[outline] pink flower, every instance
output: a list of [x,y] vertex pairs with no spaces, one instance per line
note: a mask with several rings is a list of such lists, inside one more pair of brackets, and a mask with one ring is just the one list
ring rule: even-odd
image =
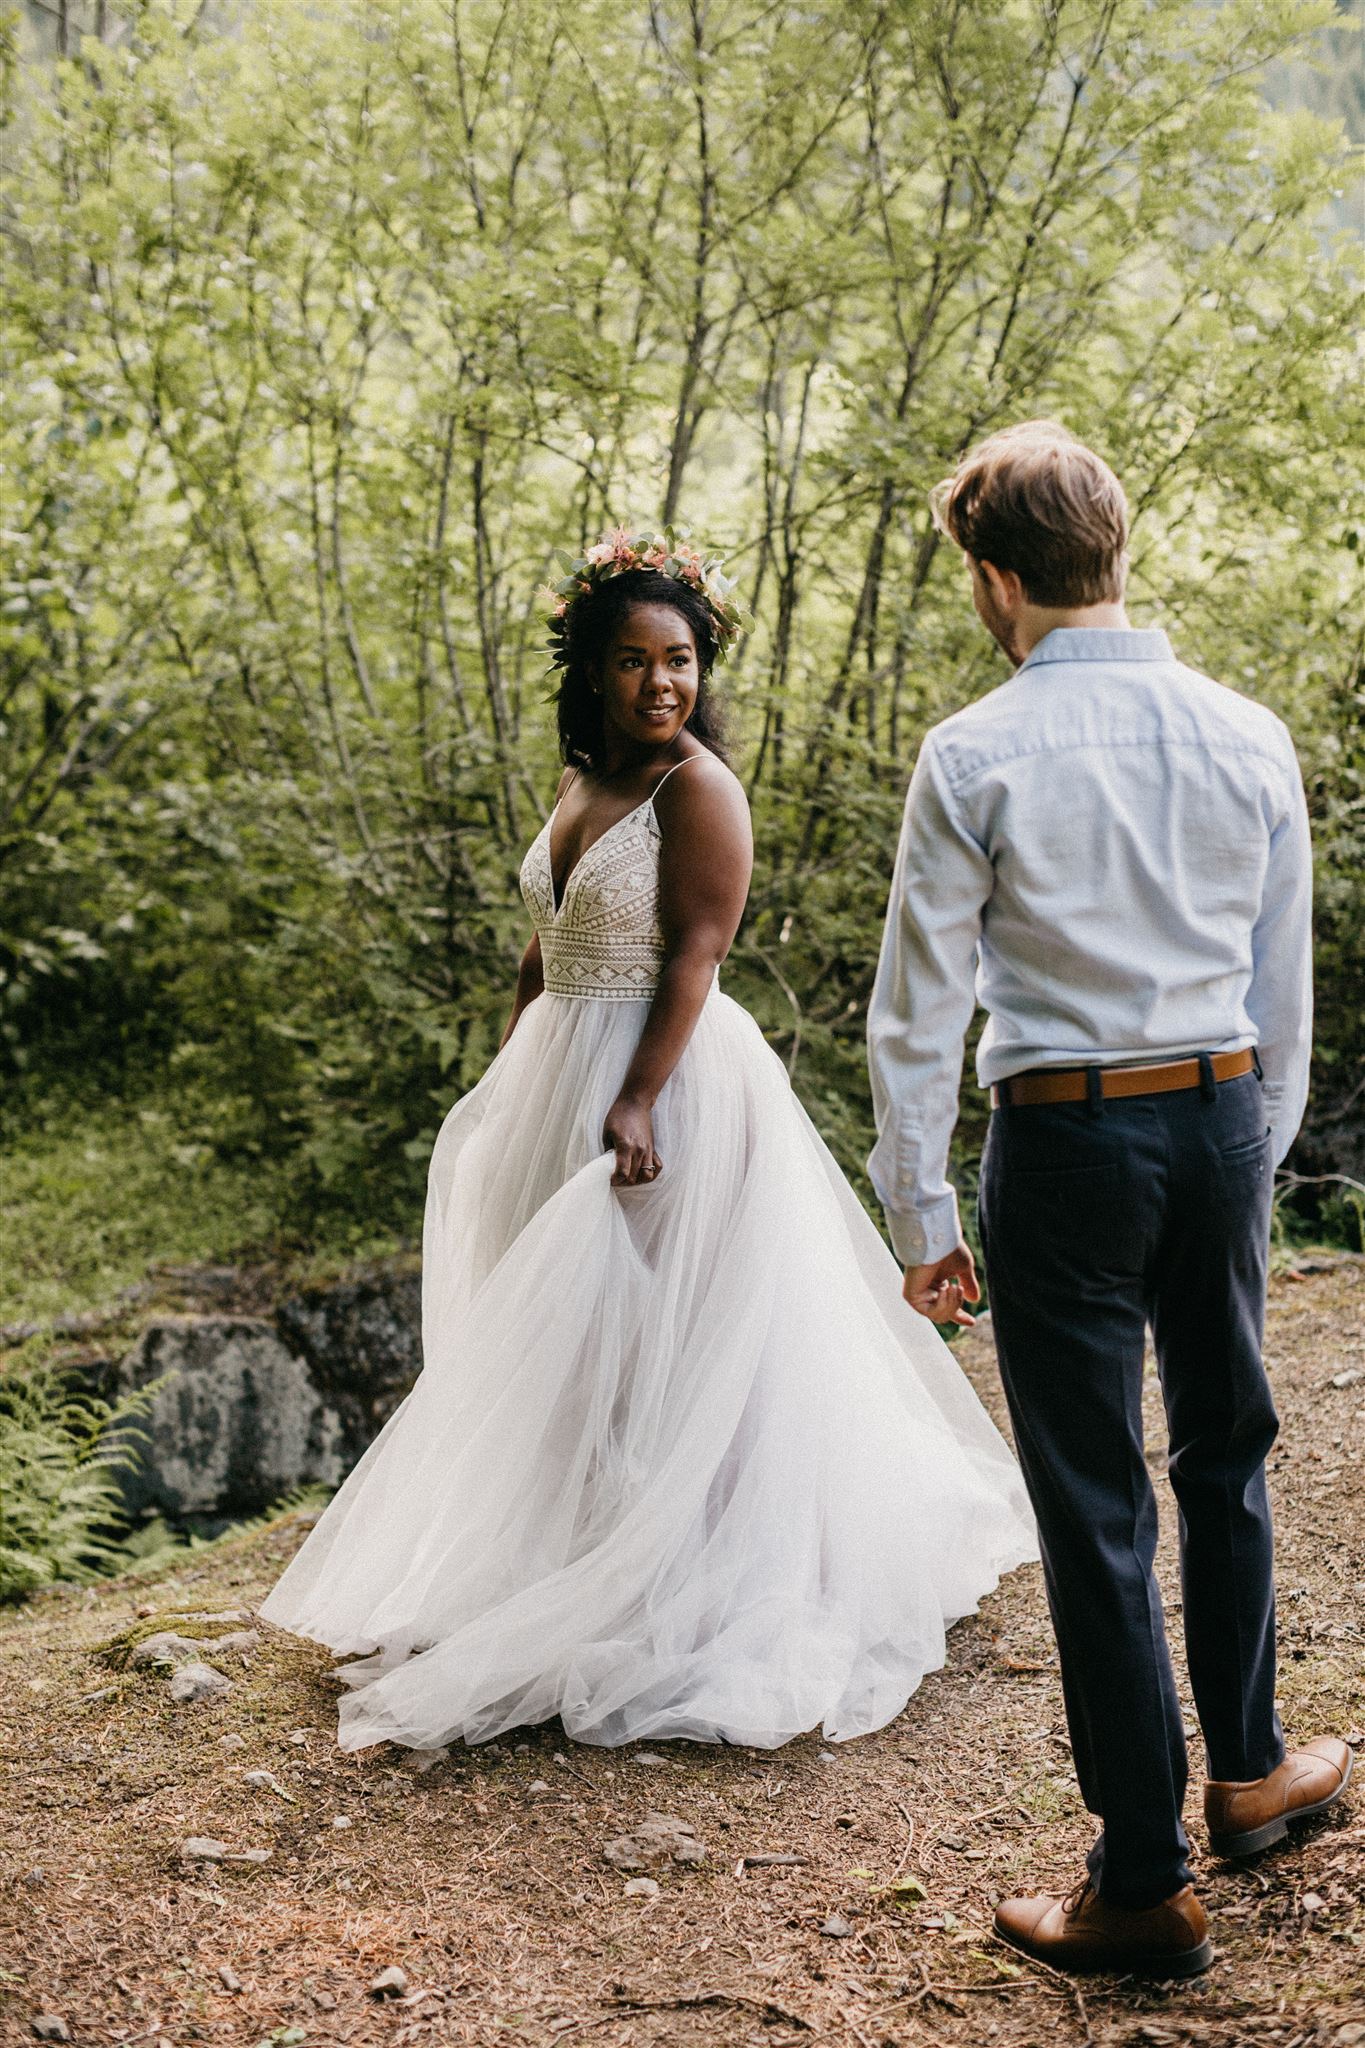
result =
[[642,564],[647,567],[661,569],[666,559],[666,551],[660,546],[656,544],[650,546],[645,552],[642,558]]
[[593,566],[602,566],[613,558],[614,550],[613,543],[609,540],[600,540],[587,550],[585,559]]

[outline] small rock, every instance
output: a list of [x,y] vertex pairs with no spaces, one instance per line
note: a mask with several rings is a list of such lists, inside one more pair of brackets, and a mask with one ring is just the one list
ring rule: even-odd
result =
[[152,1604],[142,1604],[135,1607],[135,1617],[140,1619],[152,1617],[157,1611]]
[[170,1696],[176,1703],[193,1703],[223,1695],[233,1689],[232,1681],[210,1666],[201,1662],[181,1664],[175,1671],[170,1682]]
[[352,1818],[343,1814],[333,1815],[332,1826],[334,1830],[343,1830],[350,1829],[354,1824]]
[[669,1760],[661,1755],[651,1752],[643,1751],[635,1754],[633,1760],[636,1764],[647,1767],[666,1767]]
[[409,1987],[409,1977],[399,1966],[389,1966],[372,1981],[369,1988],[370,1995],[377,1998],[400,1997],[406,1993]]
[[531,1782],[528,1788],[529,1792],[535,1794],[541,1794],[548,1793],[551,1788],[546,1781],[539,1779]]
[[413,1750],[415,1771],[419,1774],[424,1774],[448,1759],[450,1752],[448,1746],[441,1746],[437,1748]]
[[1339,2027],[1333,2039],[1336,2048],[1361,2048],[1365,2041],[1365,2023],[1349,2022]]
[[526,1743],[522,1743],[515,1746],[513,1752],[514,1756],[526,1756],[531,1754],[531,1746]]
[[1331,1378],[1330,1384],[1335,1389],[1344,1389],[1355,1385],[1365,1379],[1365,1369],[1352,1367],[1342,1371]]
[[222,1860],[229,1863],[238,1863],[254,1865],[263,1864],[270,1859],[271,1849],[262,1847],[255,1847],[240,1851],[227,1851]]
[[240,1630],[201,1644],[199,1648],[214,1652],[231,1652],[245,1653],[258,1648],[262,1640],[258,1630]]
[[224,1965],[219,1967],[217,1974],[225,1990],[231,1993],[238,1993],[242,1991],[243,1985],[242,1981],[230,1966]]
[[817,1760],[826,1764],[835,1762],[839,1760],[835,1752],[828,1749],[822,1749],[817,1754]]
[[603,1848],[604,1860],[616,1868],[635,1872],[652,1864],[672,1862],[687,1865],[701,1864],[707,1852],[690,1825],[674,1817],[650,1813],[644,1822],[629,1833],[609,1840]]
[[34,2017],[31,2023],[32,2031],[38,2039],[48,2041],[69,2042],[72,2037],[67,2022],[59,2015],[44,2013]]
[[325,1990],[314,1990],[310,1995],[315,2006],[321,2010],[328,2011],[335,2010],[337,2003],[335,1995]]
[[24,1873],[22,1882],[34,1888],[47,1882],[45,1872],[40,1868],[35,1867]]
[[850,1937],[854,1931],[851,1925],[842,1915],[830,1914],[820,1928],[821,1935],[833,1939],[842,1939]]
[[264,1769],[249,1770],[243,1774],[243,1783],[255,1789],[269,1790],[290,1803],[297,1803],[295,1796],[286,1789],[272,1772]]
[[129,1656],[130,1667],[139,1668],[156,1665],[173,1666],[201,1660],[204,1646],[200,1641],[184,1637],[173,1632],[163,1631],[146,1637],[135,1646]]
[[306,1746],[310,1738],[308,1730],[298,1729],[290,1732],[286,1739],[291,1744],[295,1746]]
[[660,1887],[657,1881],[645,1876],[637,1876],[628,1880],[623,1889],[625,1897],[657,1897],[660,1893]]
[[1303,1893],[1300,1903],[1302,1912],[1310,1917],[1321,1913],[1326,1910],[1326,1902],[1321,1896],[1314,1892]]
[[184,1860],[194,1861],[221,1862],[227,1853],[226,1845],[217,1839],[209,1838],[191,1837],[181,1843],[179,1853]]
[[234,1731],[223,1735],[219,1738],[220,1746],[225,1752],[234,1753],[245,1749],[247,1745],[244,1737]]

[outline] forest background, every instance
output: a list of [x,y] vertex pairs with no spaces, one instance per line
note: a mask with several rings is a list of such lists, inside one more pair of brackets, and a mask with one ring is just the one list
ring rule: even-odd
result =
[[[1008,672],[971,615],[961,564],[930,527],[925,492],[974,438],[1015,419],[1048,413],[1095,444],[1126,480],[1135,519],[1131,614],[1167,627],[1182,658],[1274,706],[1295,733],[1310,799],[1317,857],[1317,1020],[1313,1091],[1280,1225],[1360,1244],[1365,1152],[1365,762],[1361,602],[1360,12],[1320,0],[350,0],[203,5],[187,0],[33,1],[6,14],[0,87],[0,962],[5,1314],[42,1316],[103,1299],[155,1258],[344,1260],[416,1239],[433,1132],[495,1052],[527,928],[516,873],[557,780],[540,585],[606,525],[674,523],[727,558],[758,623],[724,682],[758,841],[752,898],[723,982],[758,1018],[840,1161],[861,1188],[871,1130],[862,1033],[905,785],[924,729]],[[970,1195],[985,1109],[968,1079],[956,1169]]]

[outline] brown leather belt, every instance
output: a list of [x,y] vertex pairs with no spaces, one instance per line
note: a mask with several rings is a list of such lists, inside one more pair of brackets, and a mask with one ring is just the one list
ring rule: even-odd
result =
[[[1102,1097],[1126,1097],[1195,1088],[1202,1086],[1201,1061],[1197,1056],[1153,1064],[1096,1068]],[[1087,1101],[1089,1095],[1088,1070],[1084,1068],[1028,1070],[991,1087],[990,1098],[993,1108],[1004,1102],[1010,1106]],[[1235,1052],[1207,1056],[1215,1082],[1233,1079],[1253,1069],[1256,1063],[1251,1048]]]

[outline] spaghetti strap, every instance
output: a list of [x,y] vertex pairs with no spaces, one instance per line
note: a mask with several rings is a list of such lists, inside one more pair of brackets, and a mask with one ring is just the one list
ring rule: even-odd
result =
[[700,753],[696,755],[685,756],[682,760],[675,763],[670,767],[654,786],[649,799],[651,803],[665,781],[680,767],[687,765],[689,761],[703,757]]

